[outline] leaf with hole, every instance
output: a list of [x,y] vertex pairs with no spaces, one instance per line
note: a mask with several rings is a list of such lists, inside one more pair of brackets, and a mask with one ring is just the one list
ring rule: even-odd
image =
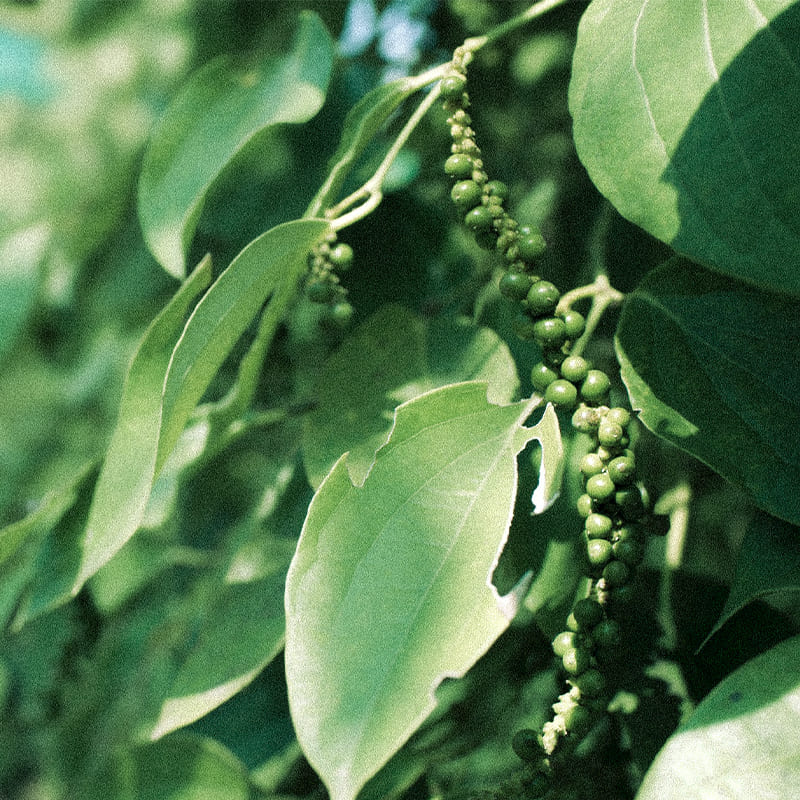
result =
[[287,625],[286,666],[291,713],[302,748],[336,800],[352,800],[363,785],[394,754],[435,708],[434,690],[444,678],[462,676],[507,627],[521,599],[517,591],[500,598],[491,577],[508,534],[517,486],[516,455],[534,438],[547,450],[561,448],[557,419],[551,406],[533,428],[523,426],[542,399],[501,406],[487,402],[485,383],[464,383],[439,388],[397,407],[393,429],[362,486],[351,484],[345,457],[339,460],[314,495],[287,579],[286,600]]

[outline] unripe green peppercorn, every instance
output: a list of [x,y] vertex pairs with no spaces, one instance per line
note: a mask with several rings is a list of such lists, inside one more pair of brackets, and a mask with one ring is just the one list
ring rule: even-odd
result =
[[591,663],[591,657],[589,651],[583,648],[577,648],[573,647],[568,649],[562,657],[562,664],[566,672],[571,675],[578,675],[588,669]]
[[576,621],[581,629],[588,628],[592,628],[600,622],[604,616],[603,608],[596,600],[587,597],[580,600],[576,603],[572,611]]
[[577,400],[577,390],[575,386],[568,381],[562,379],[558,379],[547,385],[544,396],[546,401],[554,404],[554,405],[568,408],[573,406]]
[[610,537],[612,530],[613,523],[610,517],[597,513],[592,513],[585,519],[585,532],[588,539],[606,539]]
[[609,422],[613,422],[625,428],[631,423],[631,415],[628,410],[620,407],[610,408],[605,417]]
[[562,377],[575,383],[580,383],[585,380],[590,368],[589,362],[588,362],[580,356],[569,356],[561,363],[561,373]]
[[532,282],[529,276],[523,273],[507,272],[501,278],[499,282],[499,289],[501,294],[511,300],[518,302],[525,299],[532,285]]
[[586,493],[595,500],[602,501],[611,497],[614,493],[616,489],[615,485],[609,476],[605,472],[589,477],[586,482]]
[[339,242],[332,247],[328,256],[329,261],[338,271],[345,271],[351,266],[353,259],[353,250],[349,245],[343,242]]
[[614,482],[618,486],[627,484],[631,482],[635,474],[635,463],[632,458],[625,456],[619,456],[609,461],[607,469],[609,475]]
[[316,280],[309,283],[306,288],[306,292],[309,299],[312,303],[325,304],[330,302],[337,296],[338,292],[337,286],[326,280]]
[[586,402],[598,402],[603,400],[606,396],[610,388],[610,381],[607,375],[603,372],[599,370],[590,370],[580,389],[581,395]]
[[643,561],[644,555],[644,546],[640,541],[633,539],[615,541],[613,545],[613,551],[616,558],[628,565],[634,567],[639,565]]
[[482,189],[474,180],[463,180],[454,184],[451,190],[451,199],[456,206],[462,213],[479,205],[482,197]]
[[534,389],[542,394],[552,383],[558,379],[558,374],[544,363],[538,363],[532,368],[531,377],[531,381]]
[[557,318],[545,318],[537,320],[534,326],[534,337],[539,344],[544,347],[559,348],[567,338],[563,321]]
[[464,225],[470,230],[474,232],[487,232],[491,230],[493,224],[494,218],[490,210],[487,206],[480,205],[473,208],[467,212],[464,218]]
[[584,696],[590,698],[597,697],[602,694],[606,687],[606,681],[602,674],[597,669],[588,669],[579,676],[575,678],[573,682]]
[[597,433],[600,444],[609,447],[617,446],[621,443],[625,435],[624,430],[621,426],[604,418],[600,422]]
[[596,453],[591,452],[584,455],[580,462],[579,469],[584,476],[589,477],[602,472],[605,467],[603,462]]
[[490,196],[499,198],[504,200],[508,197],[509,191],[507,186],[504,182],[497,180],[491,180],[486,185],[486,190]]
[[340,328],[345,328],[351,321],[354,311],[352,305],[346,301],[341,301],[329,308],[328,319],[336,326]]
[[641,519],[645,513],[645,506],[642,498],[641,491],[637,486],[631,486],[626,488],[620,489],[614,494],[614,502],[619,506],[622,517],[626,520],[635,522]]
[[473,167],[473,159],[468,155],[461,153],[456,153],[447,158],[444,165],[444,169],[447,174],[455,178],[466,179],[472,175]]
[[598,647],[609,648],[617,647],[621,641],[621,628],[619,622],[613,619],[604,619],[595,626],[592,631],[592,636]]
[[532,262],[541,256],[546,251],[546,243],[540,232],[528,229],[527,232],[523,232],[524,229],[520,229],[520,236],[518,242],[519,252],[520,258],[527,262]]
[[585,330],[585,318],[577,311],[570,310],[563,313],[561,317],[564,322],[568,338],[572,340],[579,338]]
[[595,504],[593,498],[585,493],[578,497],[576,504],[577,510],[580,516],[587,518],[595,511]]
[[452,73],[443,77],[440,83],[440,92],[443,99],[460,101],[467,85],[466,77],[458,73]]
[[599,424],[599,416],[596,409],[582,404],[574,413],[572,419],[572,426],[578,431],[584,433],[591,433],[595,431]]
[[624,563],[618,560],[614,560],[605,565],[602,576],[607,585],[612,588],[620,587],[628,583],[631,576],[631,569]]
[[597,538],[589,541],[587,545],[587,557],[590,564],[594,567],[601,567],[608,563],[612,556],[612,545],[610,541],[602,538]]
[[556,636],[552,643],[552,648],[555,655],[561,657],[570,649],[576,647],[576,632],[572,631],[563,631]]
[[555,285],[545,280],[541,280],[533,284],[527,295],[527,305],[529,310],[532,315],[544,315],[551,314],[555,308],[560,297],[560,293]]

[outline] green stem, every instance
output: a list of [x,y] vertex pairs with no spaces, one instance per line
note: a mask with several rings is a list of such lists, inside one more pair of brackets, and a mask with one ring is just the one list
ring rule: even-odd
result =
[[467,39],[462,46],[464,50],[473,53],[484,46],[505,36],[534,19],[555,8],[566,4],[570,0],[542,0],[534,4],[525,11],[510,20],[497,26],[483,36]]
[[624,298],[624,294],[613,288],[605,274],[601,273],[597,275],[593,283],[576,288],[562,295],[555,313],[566,311],[578,300],[588,297],[592,297],[592,304],[586,319],[586,325],[584,333],[575,343],[570,351],[571,355],[581,355],[591,338],[600,320],[608,307],[620,304]]

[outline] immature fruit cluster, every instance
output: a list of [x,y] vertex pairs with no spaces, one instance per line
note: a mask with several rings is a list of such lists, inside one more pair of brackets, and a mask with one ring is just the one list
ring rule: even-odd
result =
[[347,300],[347,291],[340,283],[339,273],[347,271],[352,264],[353,252],[349,245],[336,241],[335,233],[330,235],[310,252],[308,258],[308,270],[305,286],[306,295],[312,302],[327,306],[327,317],[332,323],[344,326],[351,320],[353,308]]
[[631,412],[621,407],[608,408],[611,383],[607,374],[573,351],[575,342],[584,334],[586,324],[583,315],[563,306],[558,287],[536,274],[536,263],[546,247],[540,232],[519,226],[504,208],[508,190],[501,182],[489,180],[471,124],[465,74],[467,55],[456,50],[451,73],[441,80],[441,90],[453,144],[443,169],[454,181],[451,191],[452,202],[481,247],[498,251],[506,271],[499,281],[499,292],[519,307],[512,325],[520,338],[537,342],[543,358],[532,370],[531,379],[534,389],[555,406],[572,412],[572,427],[592,438],[593,447],[580,463],[585,491],[578,501],[578,511],[584,519],[583,568],[589,580],[589,595],[577,602],[568,618],[566,629],[553,640],[553,649],[567,678],[569,688],[553,706],[554,715],[539,734],[527,729],[518,732],[512,745],[520,758],[531,764],[545,762],[565,736],[574,741],[589,729],[595,715],[607,705],[608,675],[622,638],[619,624],[612,615],[617,604],[630,596],[630,581],[645,552],[641,523],[646,513],[645,498],[635,482],[635,458],[630,446]]

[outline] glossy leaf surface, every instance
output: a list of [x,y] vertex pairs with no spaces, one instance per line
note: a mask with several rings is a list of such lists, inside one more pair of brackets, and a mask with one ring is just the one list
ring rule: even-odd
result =
[[558,421],[550,406],[536,427],[523,426],[539,399],[500,407],[486,402],[486,384],[466,382],[434,390],[398,407],[390,437],[361,488],[351,484],[344,457],[334,466],[313,499],[287,580],[286,602],[287,620],[286,670],[292,716],[302,748],[336,800],[351,800],[365,783],[394,754],[435,707],[434,690],[444,678],[462,676],[506,628],[520,599],[513,594],[501,598],[490,580],[509,530],[517,483],[516,456],[527,443],[537,438],[546,450],[559,444]]
[[762,512],[757,512],[748,529],[739,552],[736,572],[730,593],[719,619],[709,637],[718,630],[739,611],[749,603],[760,600],[791,616],[796,620],[800,620],[800,548],[800,529],[783,521]]
[[581,19],[569,95],[577,151],[597,186],[623,215],[684,255],[749,282],[778,289],[800,291],[800,222],[796,213],[800,200],[800,6],[791,0],[772,0],[758,4],[741,0],[594,0]]
[[341,454],[348,450],[347,469],[354,484],[362,483],[373,461],[376,450],[385,443],[392,425],[394,409],[397,405],[434,388],[458,381],[483,380],[489,382],[489,400],[499,403],[509,403],[519,387],[515,366],[507,346],[492,330],[471,325],[465,321],[441,320],[429,324],[410,310],[388,304],[351,333],[340,347],[323,365],[315,389],[316,408],[305,418],[303,445],[304,462],[310,482],[317,487]]
[[155,467],[162,416],[161,393],[169,362],[189,308],[196,298],[211,281],[211,264],[209,259],[203,260],[147,330],[130,365],[123,390],[118,419],[96,487],[82,547],[81,565],[73,587],[76,592],[87,578],[99,569],[135,532],[145,508],[155,474]]
[[292,48],[286,55],[244,68],[237,67],[228,59],[214,60],[195,74],[172,105],[154,133],[145,155],[139,186],[139,214],[149,247],[165,269],[177,277],[184,277],[185,256],[210,187],[225,168],[252,138],[272,126],[284,123],[302,123],[314,116],[324,102],[333,58],[333,45],[325,26],[315,13],[302,12]]
[[797,305],[785,296],[760,291],[743,283],[715,274],[685,260],[673,259],[650,274],[626,300],[615,340],[623,379],[643,423],[655,433],[699,458],[732,482],[747,488],[761,508],[792,523],[800,523],[800,399],[800,362],[791,343],[797,341]]
[[637,800],[699,800],[712,797],[730,800],[752,800],[756,798],[791,798],[800,783],[800,672],[791,666],[800,663],[800,637],[794,637],[751,660],[719,684],[700,704],[691,716],[668,741],[650,768],[637,795]]

